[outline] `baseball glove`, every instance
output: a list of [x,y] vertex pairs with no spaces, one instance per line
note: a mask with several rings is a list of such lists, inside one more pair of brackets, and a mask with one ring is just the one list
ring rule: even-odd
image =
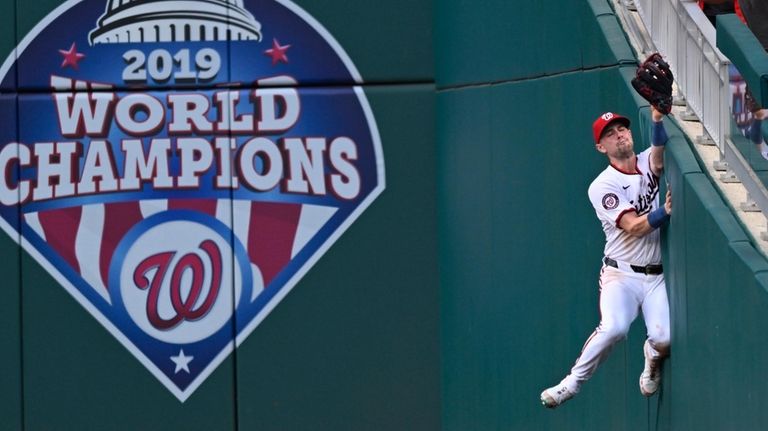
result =
[[636,70],[636,75],[631,82],[636,91],[654,107],[663,114],[670,114],[672,103],[672,85],[674,81],[673,74],[667,64],[659,53],[654,53],[647,58]]

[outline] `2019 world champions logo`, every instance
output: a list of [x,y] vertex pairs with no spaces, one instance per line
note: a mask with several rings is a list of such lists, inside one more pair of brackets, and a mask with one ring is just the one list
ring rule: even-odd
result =
[[289,0],[69,0],[53,11],[21,41],[0,71],[3,88],[18,84],[19,94],[0,96],[0,115],[6,123],[19,125],[0,129],[0,225],[135,356],[182,402],[251,332],[384,189],[384,162],[376,123],[361,86],[362,79],[343,49],[315,19]]

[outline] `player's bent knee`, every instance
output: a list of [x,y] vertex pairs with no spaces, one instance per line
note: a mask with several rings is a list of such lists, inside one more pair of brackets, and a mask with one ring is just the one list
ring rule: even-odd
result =
[[665,334],[660,336],[649,336],[649,342],[653,348],[663,356],[669,355],[670,349],[670,344],[671,344],[669,336]]
[[670,342],[668,338],[665,340],[652,342],[651,344],[654,349],[659,352],[662,356],[666,356],[669,355],[670,351]]
[[612,343],[616,343],[625,339],[629,330],[629,326],[617,325],[612,325],[608,326],[603,326],[602,330],[605,335]]

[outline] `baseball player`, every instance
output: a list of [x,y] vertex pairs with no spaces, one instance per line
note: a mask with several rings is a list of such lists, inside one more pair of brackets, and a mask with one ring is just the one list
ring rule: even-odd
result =
[[586,342],[581,353],[569,374],[557,385],[542,391],[541,398],[543,405],[549,408],[557,407],[578,393],[581,385],[591,377],[599,365],[604,361],[615,344],[624,338],[641,309],[647,327],[647,339],[644,344],[645,365],[639,380],[642,395],[651,396],[656,392],[660,383],[661,360],[670,353],[669,308],[661,262],[660,237],[658,228],[669,219],[671,211],[671,194],[667,192],[664,206],[659,206],[660,179],[663,168],[663,152],[668,138],[662,121],[664,114],[652,106],[652,146],[639,154],[634,153],[630,122],[626,117],[610,112],[602,114],[592,123],[596,150],[606,155],[610,164],[589,186],[588,195],[606,235],[603,264],[600,276],[600,324]]
[[553,409],[573,397],[607,357],[614,345],[625,338],[631,324],[642,310],[647,330],[647,337],[643,349],[645,361],[639,382],[641,394],[651,396],[657,391],[661,380],[661,362],[670,352],[669,307],[661,260],[659,228],[669,220],[672,209],[671,193],[667,191],[664,206],[659,205],[660,180],[663,169],[663,154],[668,139],[662,118],[671,112],[673,75],[668,65],[657,52],[640,64],[631,83],[641,96],[650,102],[652,119],[651,147],[635,155],[629,118],[610,112],[600,115],[593,123],[592,130],[596,149],[607,156],[609,165],[591,184],[588,190],[589,198],[602,225],[606,238],[603,261],[599,282],[600,288],[599,304],[601,316],[599,325],[588,339],[570,372],[560,383],[543,391],[540,396],[543,406]]

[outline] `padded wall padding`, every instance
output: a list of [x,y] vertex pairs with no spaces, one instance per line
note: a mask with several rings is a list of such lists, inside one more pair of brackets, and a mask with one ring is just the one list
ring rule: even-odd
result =
[[436,10],[436,79],[439,88],[466,85],[509,81],[606,66],[622,62],[636,62],[616,17],[607,2],[596,0],[585,2],[560,2],[557,7],[545,2],[511,2],[503,0],[493,0],[480,6],[474,3],[457,1],[442,2]]
[[768,55],[763,47],[747,26],[740,21],[735,14],[717,16],[717,47],[737,68],[746,82],[754,96],[761,106],[768,106]]

